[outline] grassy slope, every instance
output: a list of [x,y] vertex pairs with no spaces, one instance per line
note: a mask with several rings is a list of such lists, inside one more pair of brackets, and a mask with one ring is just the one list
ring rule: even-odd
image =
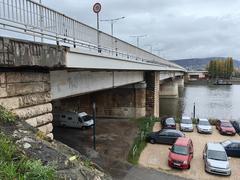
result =
[[[51,180],[55,179],[55,172],[54,168],[47,166],[43,166],[41,162],[37,160],[30,159],[23,154],[17,147],[12,140],[7,137],[1,132],[0,133],[0,179],[6,180],[11,179],[26,180],[24,179],[39,180]],[[0,105],[0,125],[7,124],[5,123],[10,124],[9,123],[13,124],[16,118],[15,118],[13,114],[7,111],[2,107]]]

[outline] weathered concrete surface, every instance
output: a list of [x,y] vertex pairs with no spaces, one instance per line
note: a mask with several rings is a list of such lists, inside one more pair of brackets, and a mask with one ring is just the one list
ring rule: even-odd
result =
[[27,122],[35,127],[37,127],[50,137],[52,137],[51,130],[52,132],[52,127],[51,123],[53,118],[51,114],[52,110],[51,98],[50,93],[50,78],[49,73],[45,72],[33,72],[21,71],[23,72],[15,71],[11,71],[7,70],[9,71],[4,71],[0,72],[0,105],[13,112],[18,116],[18,118]]
[[182,77],[183,78],[175,79],[175,81],[178,85],[178,87],[183,88],[184,86],[184,78]]
[[121,118],[134,118],[141,117],[145,116],[146,112],[146,84],[144,83],[140,83],[132,85],[124,86],[112,89],[100,91],[75,97],[62,99],[53,101],[53,112],[70,111],[82,112],[84,111],[92,115],[92,101],[94,100],[96,103],[96,114],[98,117]]
[[56,99],[79,95],[92,92],[111,88],[140,82],[144,80],[144,73],[140,71],[121,71],[117,72],[95,71],[94,72],[88,71],[72,71],[61,70],[57,71],[52,71],[50,72],[51,82],[51,91],[52,99]]
[[[13,140],[17,147],[28,157],[39,160],[45,165],[50,165],[54,167],[56,171],[56,175],[57,175],[56,179],[63,180],[111,180],[111,177],[105,173],[103,171],[99,166],[91,162],[84,156],[75,150],[58,141],[54,140],[50,141],[45,141],[49,139],[49,138],[43,136],[34,128],[29,125],[23,121],[17,121],[15,125],[10,125],[12,126],[0,124],[0,132],[3,133]],[[48,135],[51,136],[51,134]]]
[[0,37],[0,66],[3,67],[9,67],[30,66],[35,66],[52,68],[53,67],[60,67],[65,66],[66,62],[66,53],[67,47],[46,44],[33,42],[14,39],[10,39],[5,37]]
[[160,97],[163,98],[177,98],[179,96],[178,91],[178,87],[179,87],[177,82],[174,79],[173,81],[167,82],[162,83],[160,86]]

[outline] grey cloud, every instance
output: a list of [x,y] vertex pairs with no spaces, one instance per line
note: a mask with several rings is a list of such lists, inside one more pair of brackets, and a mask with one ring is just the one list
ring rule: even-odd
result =
[[[231,56],[235,58],[240,59],[238,47],[240,47],[240,39],[239,35],[240,29],[240,0],[166,0],[98,0],[102,5],[102,11],[100,15],[101,19],[121,17],[122,16],[127,17],[114,25],[114,32],[116,36],[129,42],[135,44],[136,40],[130,37],[132,35],[147,34],[148,36],[140,40],[141,48],[149,49],[145,44],[151,44],[154,49],[163,49],[159,54],[169,59],[174,59],[196,57],[219,56]],[[44,4],[58,10],[91,26],[96,26],[96,17],[92,10],[92,5],[97,1],[89,0],[42,0]],[[110,33],[110,24],[106,22],[101,22],[101,30]]]

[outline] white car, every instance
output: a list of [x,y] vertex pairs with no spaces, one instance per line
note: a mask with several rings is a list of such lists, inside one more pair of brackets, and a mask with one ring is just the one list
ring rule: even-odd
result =
[[180,129],[181,131],[185,131],[192,132],[193,130],[193,126],[192,119],[189,117],[182,117],[181,121],[180,122]]
[[210,124],[208,119],[201,119],[201,117],[198,121],[197,125],[196,128],[197,126],[197,131],[200,133],[212,134],[212,126]]
[[85,128],[92,127],[94,124],[94,122],[91,116],[90,116],[85,112],[78,113],[76,112],[63,112],[59,113],[54,113],[54,125],[59,126],[75,128]]
[[203,153],[203,157],[205,166],[205,171],[210,173],[215,174],[229,176],[231,175],[231,168],[230,168],[228,158],[225,150],[221,144],[219,143],[207,143],[205,146]]

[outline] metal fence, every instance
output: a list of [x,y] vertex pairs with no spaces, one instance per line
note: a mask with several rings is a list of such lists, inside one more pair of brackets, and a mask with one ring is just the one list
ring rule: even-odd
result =
[[[33,35],[42,38],[54,41],[58,43],[65,43],[90,49],[96,51],[98,50],[97,43],[97,35],[98,31],[91,27],[73,19],[65,15],[31,0],[0,0],[0,28],[2,29],[15,31],[25,33],[23,34]],[[100,43],[101,53],[107,53],[113,56],[120,56],[129,59],[131,59],[152,62],[162,65],[176,68],[183,69],[183,68],[173,63],[167,61],[155,55],[112,36],[100,31],[99,33],[100,37]]]

